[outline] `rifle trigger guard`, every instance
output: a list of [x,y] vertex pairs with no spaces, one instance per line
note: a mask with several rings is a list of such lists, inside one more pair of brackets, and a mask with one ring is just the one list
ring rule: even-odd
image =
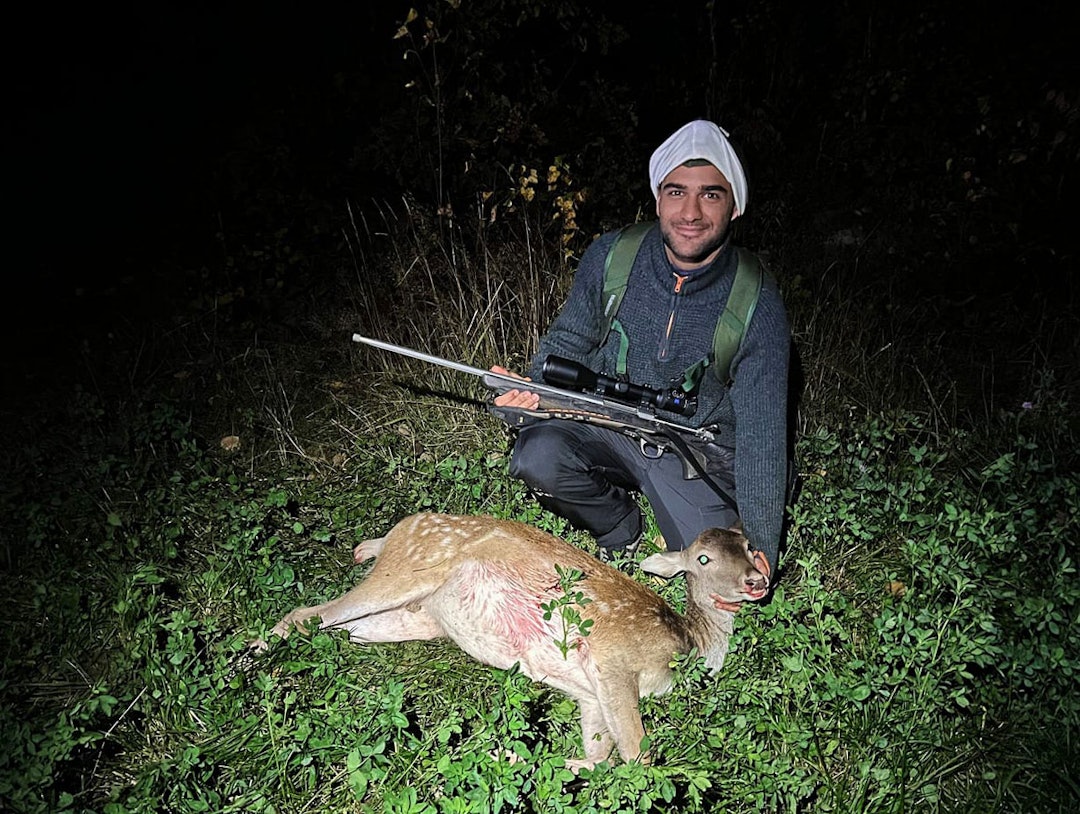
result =
[[639,446],[642,456],[650,460],[656,460],[660,458],[664,451],[663,447],[650,442],[644,438],[639,438]]

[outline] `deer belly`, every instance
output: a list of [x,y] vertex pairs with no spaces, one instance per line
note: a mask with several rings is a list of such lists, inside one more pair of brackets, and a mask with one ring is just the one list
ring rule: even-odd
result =
[[[552,574],[552,590],[537,590],[525,584],[517,573],[498,563],[471,561],[462,564],[444,585],[424,602],[425,609],[440,622],[447,635],[467,653],[482,662],[503,669],[519,664],[523,673],[534,679],[575,694],[589,688],[591,684],[587,676],[588,649],[575,629],[565,632],[562,617],[557,610],[545,621],[542,605],[558,595]],[[564,657],[559,641],[568,644],[568,650]]]

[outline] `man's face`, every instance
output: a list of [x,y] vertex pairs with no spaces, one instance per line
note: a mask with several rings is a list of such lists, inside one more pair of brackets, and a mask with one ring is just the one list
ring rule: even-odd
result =
[[657,201],[657,214],[661,231],[669,259],[676,268],[690,270],[709,263],[716,257],[727,238],[731,221],[738,216],[729,182],[722,173],[709,163],[699,166],[678,166],[662,180]]

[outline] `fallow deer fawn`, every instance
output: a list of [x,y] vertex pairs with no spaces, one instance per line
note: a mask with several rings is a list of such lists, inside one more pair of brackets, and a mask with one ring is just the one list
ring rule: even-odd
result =
[[[272,630],[284,638],[292,627],[319,616],[321,629],[346,629],[355,642],[394,642],[448,637],[479,661],[505,670],[518,663],[523,674],[567,693],[579,703],[585,758],[567,763],[576,770],[610,758],[614,745],[624,761],[649,759],[640,749],[644,731],[638,704],[640,697],[663,694],[672,687],[672,656],[696,648],[713,672],[721,668],[732,629],[733,613],[715,608],[711,593],[733,603],[759,599],[767,592],[768,578],[756,568],[746,539],[738,530],[706,529],[686,550],[653,554],[639,564],[644,571],[669,578],[683,572],[687,581],[687,610],[681,616],[653,591],[573,545],[523,523],[480,516],[418,514],[400,521],[386,536],[361,543],[354,551],[355,562],[377,559],[363,582],[333,602],[292,610]],[[583,573],[573,588],[589,599],[574,608],[582,620],[593,620],[587,631],[566,630],[566,617],[557,611],[546,620],[543,606],[564,596],[555,565]]]

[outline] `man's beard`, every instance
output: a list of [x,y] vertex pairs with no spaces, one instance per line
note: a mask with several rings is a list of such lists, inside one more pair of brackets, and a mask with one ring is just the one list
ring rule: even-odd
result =
[[709,256],[722,247],[727,241],[731,229],[730,224],[725,230],[702,246],[702,248],[692,256],[679,255],[674,248],[666,228],[661,224],[661,234],[664,245],[682,262],[692,265],[699,265],[705,263]]

